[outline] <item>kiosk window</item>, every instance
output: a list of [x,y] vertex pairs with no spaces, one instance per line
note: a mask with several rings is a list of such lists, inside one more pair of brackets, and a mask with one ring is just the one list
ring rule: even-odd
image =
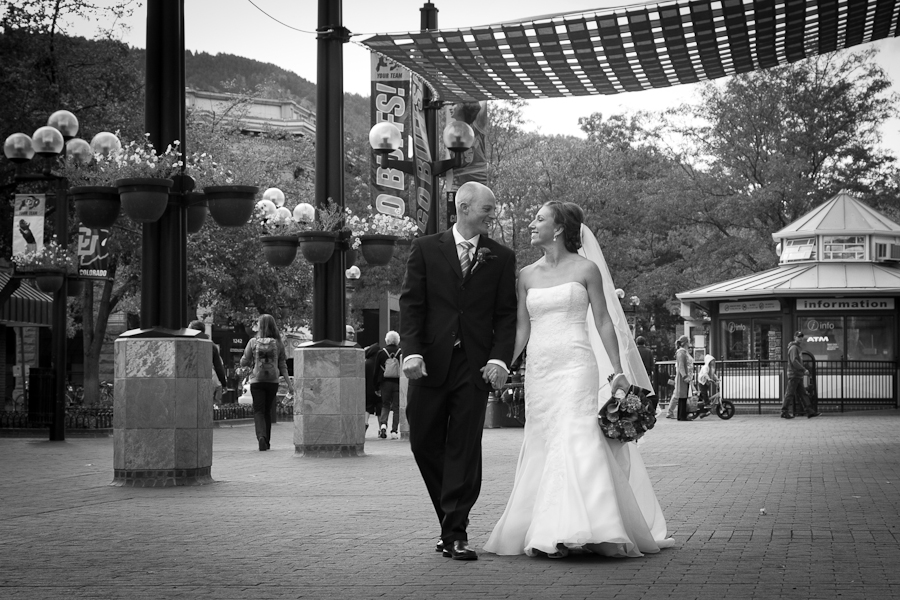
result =
[[895,329],[893,316],[858,316],[856,317],[846,317],[846,360],[871,360],[890,361],[894,359],[893,334]]
[[750,319],[729,319],[721,322],[722,347],[724,351],[724,358],[730,360],[746,360],[751,358],[751,328]]

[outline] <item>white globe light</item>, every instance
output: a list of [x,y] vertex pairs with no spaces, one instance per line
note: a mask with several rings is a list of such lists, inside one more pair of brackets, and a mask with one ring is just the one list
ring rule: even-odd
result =
[[623,299],[625,295],[625,291],[620,288],[617,288],[615,291],[616,295],[619,299]]
[[266,199],[264,199],[259,201],[256,205],[257,209],[262,210],[266,216],[270,216],[275,214],[277,208],[273,202]]
[[347,279],[355,280],[360,278],[361,274],[359,267],[354,265],[349,268],[345,270],[345,275]]
[[35,131],[32,137],[32,143],[35,153],[44,156],[55,156],[62,152],[64,144],[64,140],[62,135],[59,130],[54,127],[48,126],[44,126]]
[[26,162],[32,159],[35,153],[32,143],[32,139],[27,135],[22,133],[16,133],[11,135],[5,140],[4,149],[5,156],[12,162]]
[[280,189],[272,187],[274,188],[268,188],[263,194],[263,200],[267,200],[272,202],[276,207],[283,207],[285,200],[285,195]]
[[278,207],[274,215],[280,218],[287,219],[292,218],[292,211],[285,207]]
[[65,139],[70,139],[77,135],[79,128],[79,123],[77,117],[72,113],[66,110],[60,110],[53,113],[48,120],[48,126],[58,129]]
[[443,132],[443,140],[446,147],[451,150],[455,149],[464,150],[471,148],[474,143],[474,132],[471,126],[464,122],[460,121],[453,121],[446,126]]
[[121,149],[121,143],[115,134],[108,132],[100,132],[93,137],[90,145],[94,154],[101,154],[105,156],[112,154],[118,154]]
[[67,159],[81,165],[86,165],[90,163],[93,158],[93,153],[90,146],[85,140],[78,138],[74,138],[69,140],[66,146],[66,153]]
[[305,203],[299,203],[293,210],[293,219],[298,222],[311,222],[315,220],[315,209],[311,204]]
[[398,127],[391,123],[386,121],[376,125],[371,128],[369,136],[369,143],[373,150],[389,152],[400,149],[402,142],[402,135]]

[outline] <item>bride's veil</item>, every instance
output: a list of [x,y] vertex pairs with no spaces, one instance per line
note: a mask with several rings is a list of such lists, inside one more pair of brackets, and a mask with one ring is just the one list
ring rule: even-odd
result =
[[[582,247],[578,253],[596,264],[601,272],[604,295],[608,311],[616,331],[622,368],[630,383],[652,392],[652,387],[626,319],[609,270],[598,241],[588,227],[581,224],[581,237]],[[587,326],[590,339],[598,364],[600,375],[600,387],[599,398],[601,403],[610,398],[610,387],[607,377],[614,372],[611,361],[599,337],[591,310],[587,310]]]

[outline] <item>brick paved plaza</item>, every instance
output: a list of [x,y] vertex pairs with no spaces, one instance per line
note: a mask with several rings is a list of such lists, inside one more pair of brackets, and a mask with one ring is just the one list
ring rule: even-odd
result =
[[[639,444],[677,546],[640,559],[609,559],[581,555],[562,560],[480,555],[478,562],[453,562],[432,551],[438,528],[406,442],[376,439],[370,426],[365,458],[303,459],[293,457],[291,424],[275,425],[271,451],[259,453],[251,426],[215,429],[213,475],[217,483],[201,487],[157,489],[113,488],[112,438],[72,438],[62,443],[33,438],[0,438],[0,596],[4,598],[210,598],[465,599],[594,598],[652,599],[811,598],[870,599],[900,597],[900,459],[900,412],[894,410],[783,420],[773,415],[738,415],[728,423],[714,417],[686,424],[665,419]],[[470,540],[479,550],[501,512],[511,485],[522,431],[518,429],[485,430],[485,483],[470,526]]]

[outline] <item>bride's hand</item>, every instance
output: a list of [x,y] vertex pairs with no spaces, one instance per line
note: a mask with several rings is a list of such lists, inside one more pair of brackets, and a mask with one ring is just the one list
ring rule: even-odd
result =
[[621,389],[623,392],[627,392],[628,389],[631,385],[624,373],[618,373],[610,376],[611,395],[614,396],[617,390]]

